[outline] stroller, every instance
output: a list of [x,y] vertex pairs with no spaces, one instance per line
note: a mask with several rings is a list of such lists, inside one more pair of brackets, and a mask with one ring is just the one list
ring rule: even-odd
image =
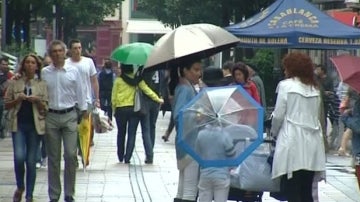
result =
[[[262,198],[263,192],[253,191],[249,191],[241,189],[234,187],[230,187],[229,193],[228,196],[228,200],[240,202],[240,201],[245,202],[262,202]],[[271,119],[269,119],[264,122],[265,133],[270,134],[271,123]],[[268,144],[275,145],[275,141],[270,139],[263,141],[263,144]]]

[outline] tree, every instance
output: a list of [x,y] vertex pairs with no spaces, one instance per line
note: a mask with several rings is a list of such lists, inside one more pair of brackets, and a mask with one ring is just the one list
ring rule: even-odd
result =
[[[139,8],[161,21],[166,25],[168,25],[174,28],[183,24],[204,23],[208,23],[224,27],[228,26],[232,22],[240,22],[243,18],[247,18],[259,12],[275,1],[276,0],[220,0],[222,1],[214,0],[139,0]],[[227,61],[230,57],[230,51],[223,51],[223,59]]]
[[249,17],[259,12],[262,8],[266,7],[275,0],[255,0],[251,1],[247,0],[220,0],[222,1],[214,0],[139,0],[139,8],[163,22],[163,23],[172,27],[176,27],[182,24],[203,23],[209,23],[224,27],[229,25],[230,21],[240,22],[243,17]]
[[[104,17],[108,15],[113,14],[116,8],[120,8],[120,4],[122,0],[63,0],[53,0],[47,2],[45,6],[41,9],[39,13],[43,16],[50,21],[55,17],[57,22],[58,36],[57,38],[60,38],[66,41],[70,40],[68,39],[77,37],[76,28],[80,25],[96,25],[102,22]],[[56,15],[53,17],[52,8],[54,4],[56,7]]]
[[242,58],[242,61],[244,61],[252,66],[257,68],[257,72],[262,79],[265,84],[266,100],[268,106],[274,106],[275,102],[275,91],[277,82],[274,81],[278,78],[274,74],[274,50],[272,49],[255,49],[254,52],[255,52],[254,57],[250,58]]
[[5,25],[6,38],[5,36],[6,45],[11,45],[14,37],[17,46],[20,46],[23,42],[28,48],[30,45],[30,15],[31,11],[30,10],[30,6],[33,0],[5,0],[6,6],[6,27]]
[[[6,45],[10,46],[14,41],[20,48],[24,43],[27,48],[30,46],[30,27],[31,19],[36,19],[38,17],[47,19],[49,25],[55,17],[57,20],[58,38],[62,39],[66,41],[71,37],[77,37],[76,28],[80,25],[93,25],[101,23],[104,17],[113,13],[115,9],[120,7],[119,3],[123,0],[48,0],[44,1],[34,0],[4,0],[7,5],[6,30]],[[53,5],[56,5],[56,15],[53,14]]]

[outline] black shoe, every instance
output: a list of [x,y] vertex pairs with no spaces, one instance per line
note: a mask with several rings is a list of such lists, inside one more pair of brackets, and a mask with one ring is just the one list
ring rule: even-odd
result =
[[183,200],[182,199],[174,198],[174,202],[182,202]]
[[123,162],[123,157],[120,158],[119,156],[118,159],[120,163]]
[[145,164],[153,164],[153,159],[149,159],[151,158],[145,160]]
[[130,160],[124,160],[125,165],[126,164],[130,164]]
[[50,202],[57,202],[59,201],[55,199],[51,199]]
[[75,202],[74,198],[71,196],[65,196],[65,200],[64,198],[65,202]]
[[168,136],[165,135],[160,138],[162,138],[164,142],[168,142],[169,140],[168,141]]

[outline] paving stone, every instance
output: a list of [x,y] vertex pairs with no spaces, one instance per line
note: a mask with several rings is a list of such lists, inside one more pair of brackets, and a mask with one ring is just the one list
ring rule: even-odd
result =
[[[161,137],[165,132],[169,118],[169,112],[163,117],[159,116],[158,120],[156,141],[154,151],[154,163],[151,165],[144,164],[145,156],[141,136],[140,126],[137,134],[136,145],[133,157],[130,165],[118,162],[116,151],[116,128],[112,131],[102,134],[95,134],[94,140],[96,145],[91,148],[90,158],[91,158],[90,164],[84,172],[80,161],[80,167],[77,171],[76,192],[76,202],[123,202],[141,201],[150,202],[164,202],[171,201],[176,194],[177,188],[178,173],[176,165],[175,149],[174,148],[175,136],[174,131],[170,137],[170,141],[166,143],[162,141]],[[354,170],[351,166],[351,159],[348,157],[341,157],[331,154],[327,154],[327,180],[319,183],[319,196],[320,202],[360,202],[360,194],[354,174]],[[16,187],[13,166],[13,162],[11,138],[0,140],[0,202],[11,202],[13,193]],[[35,202],[48,202],[47,192],[48,186],[47,181],[47,168],[42,168],[37,170],[37,179],[34,194]],[[277,201],[269,196],[269,193],[264,193],[263,198],[263,202],[273,202]],[[61,178],[64,176],[62,171]],[[63,201],[63,195],[60,200]]]

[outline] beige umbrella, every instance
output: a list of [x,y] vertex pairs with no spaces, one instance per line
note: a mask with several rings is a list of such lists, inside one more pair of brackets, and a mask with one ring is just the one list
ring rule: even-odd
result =
[[235,46],[239,43],[239,39],[222,28],[211,24],[193,24],[189,25],[183,25],[168,33],[161,37],[156,43],[145,64],[145,70],[177,66],[181,61],[186,60],[190,57],[193,58],[200,59],[208,57],[217,53]]

